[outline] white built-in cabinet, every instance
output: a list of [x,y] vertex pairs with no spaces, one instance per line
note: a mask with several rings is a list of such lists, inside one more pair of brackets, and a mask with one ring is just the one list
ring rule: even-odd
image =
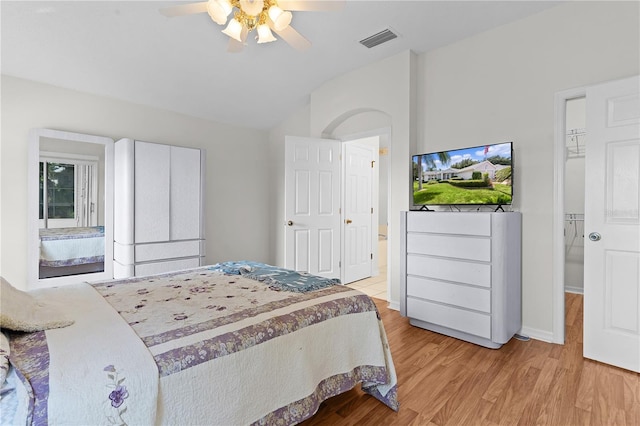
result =
[[400,301],[401,314],[408,317],[412,325],[491,348],[498,348],[511,339],[521,328],[521,214],[517,212],[439,212],[411,211],[401,213],[401,278]]
[[153,274],[199,266],[203,263],[205,254],[204,213],[205,152],[199,149],[152,143],[123,138],[115,143],[114,212],[114,278],[121,278]]

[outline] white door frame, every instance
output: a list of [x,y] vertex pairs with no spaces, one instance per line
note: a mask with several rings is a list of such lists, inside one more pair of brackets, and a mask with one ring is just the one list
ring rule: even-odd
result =
[[586,87],[580,87],[555,93],[554,103],[554,141],[555,149],[554,186],[553,231],[553,300],[552,313],[553,317],[552,342],[558,344],[564,344],[565,340],[565,272],[564,268],[565,262],[564,213],[566,152],[566,104],[569,100],[586,97]]

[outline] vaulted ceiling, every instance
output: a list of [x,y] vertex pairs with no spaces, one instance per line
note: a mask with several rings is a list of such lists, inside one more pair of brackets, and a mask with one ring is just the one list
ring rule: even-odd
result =
[[[5,74],[229,124],[261,129],[271,128],[307,102],[311,92],[326,81],[349,71],[409,49],[422,53],[555,6],[560,2],[534,1],[369,1],[347,1],[342,10],[329,12],[294,12],[291,25],[312,43],[311,48],[301,52],[280,41],[257,45],[251,32],[242,53],[227,53],[228,38],[206,13],[170,18],[159,13],[160,8],[185,2],[129,1],[1,1],[1,72]],[[400,37],[370,49],[359,44],[360,40],[389,27]]]

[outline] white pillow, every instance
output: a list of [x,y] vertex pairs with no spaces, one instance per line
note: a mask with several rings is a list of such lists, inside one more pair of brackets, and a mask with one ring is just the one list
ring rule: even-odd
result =
[[0,332],[0,390],[4,386],[5,380],[8,373],[9,367],[9,358],[10,352],[9,341],[4,333]]
[[66,317],[63,312],[52,306],[47,305],[46,302],[37,300],[31,295],[15,288],[8,282],[4,278],[0,277],[0,328],[6,328],[12,330],[30,332],[63,327],[73,324],[74,321]]

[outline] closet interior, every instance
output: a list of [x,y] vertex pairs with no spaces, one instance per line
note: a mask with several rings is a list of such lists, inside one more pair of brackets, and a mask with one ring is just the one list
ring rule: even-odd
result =
[[582,97],[567,101],[566,107],[565,178],[565,191],[564,208],[565,216],[564,225],[565,247],[565,292],[583,293],[584,263],[584,228],[585,174],[585,143],[587,135],[586,130],[586,99]]

